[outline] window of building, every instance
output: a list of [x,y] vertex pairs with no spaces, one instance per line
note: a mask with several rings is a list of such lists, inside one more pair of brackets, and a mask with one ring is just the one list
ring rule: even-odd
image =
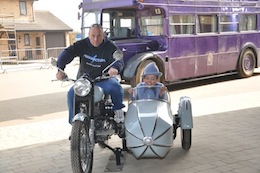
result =
[[198,15],[197,18],[197,26],[196,24],[197,29],[197,33],[216,33],[217,31],[217,15]]
[[192,15],[174,15],[170,16],[170,33],[171,35],[176,34],[194,34],[194,29],[195,23],[194,16]]
[[40,42],[40,37],[36,37],[36,46],[40,46],[41,45]]
[[26,1],[21,1],[19,2],[20,6],[20,14],[23,15],[27,15]]
[[26,46],[30,45],[30,39],[29,34],[24,34],[24,43]]
[[230,15],[224,15],[220,16],[220,32],[231,32],[238,31],[238,23],[239,23],[238,19],[238,15],[236,14],[232,14]]

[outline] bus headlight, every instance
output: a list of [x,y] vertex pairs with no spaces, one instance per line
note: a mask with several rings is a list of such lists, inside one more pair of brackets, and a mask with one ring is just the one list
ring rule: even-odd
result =
[[91,90],[92,87],[90,81],[89,81],[85,79],[81,78],[75,82],[74,87],[74,91],[76,95],[83,97],[87,95],[88,95]]

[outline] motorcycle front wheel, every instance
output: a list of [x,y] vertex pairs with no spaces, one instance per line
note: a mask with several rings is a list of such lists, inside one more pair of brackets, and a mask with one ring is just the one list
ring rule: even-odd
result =
[[73,172],[74,173],[90,173],[92,172],[93,164],[93,147],[91,147],[91,144],[89,136],[89,130],[85,125],[84,123],[79,121],[75,121],[72,125],[71,140],[71,164]]

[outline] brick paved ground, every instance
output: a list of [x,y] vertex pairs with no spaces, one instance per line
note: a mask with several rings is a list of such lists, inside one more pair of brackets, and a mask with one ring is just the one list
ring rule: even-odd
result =
[[[166,173],[174,172],[183,173],[211,173],[215,172],[240,173],[260,173],[260,164],[260,138],[259,134],[260,128],[260,116],[259,118],[260,107],[249,109],[197,117],[194,118],[193,143],[190,151],[186,152],[181,149],[179,135],[174,143],[174,147],[164,160],[151,159],[137,160],[131,155],[127,155],[125,165],[122,172],[127,173],[141,172],[144,173],[157,173],[162,171]],[[55,130],[54,133],[65,134],[62,139],[52,139],[48,142],[40,143],[32,145],[0,150],[0,172],[5,173],[30,173],[71,173],[70,160],[69,142],[66,138],[66,134]],[[111,153],[109,150],[100,149],[97,145],[95,151],[94,172],[104,172],[107,161]],[[52,123],[47,127],[54,128],[63,128],[62,120],[58,120]],[[13,140],[18,140],[17,142],[26,142],[28,136],[20,137],[23,140],[21,141],[18,136]],[[1,145],[6,144],[5,138],[3,142],[2,134],[6,131],[1,128]],[[28,131],[34,130],[36,124],[27,125]],[[113,145],[119,145],[119,140],[113,139]],[[26,128],[24,127],[15,127],[16,130]],[[43,126],[48,122],[37,123]],[[16,134],[7,130],[9,135]],[[16,141],[7,141],[11,145]],[[45,127],[38,126],[43,129]]]

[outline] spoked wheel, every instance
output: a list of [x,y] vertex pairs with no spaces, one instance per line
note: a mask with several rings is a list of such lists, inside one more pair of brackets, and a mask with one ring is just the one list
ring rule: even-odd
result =
[[85,127],[84,123],[79,121],[75,121],[72,125],[71,142],[71,161],[73,173],[90,173],[92,172],[93,162],[93,147],[91,147],[91,144],[89,136],[89,130]]
[[191,146],[191,140],[192,142],[191,137],[191,129],[182,129],[181,131],[182,135],[181,133],[182,148],[185,150],[189,150]]

